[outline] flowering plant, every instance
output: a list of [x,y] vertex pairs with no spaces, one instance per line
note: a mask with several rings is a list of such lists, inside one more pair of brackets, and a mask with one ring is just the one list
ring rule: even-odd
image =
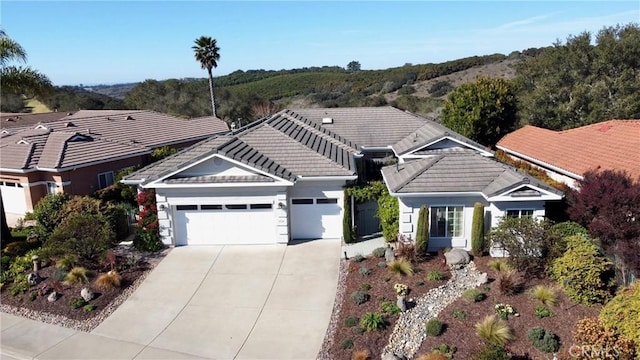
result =
[[496,312],[502,320],[507,320],[509,315],[513,315],[516,316],[520,315],[517,312],[511,305],[502,303],[499,303],[494,306]]
[[393,287],[397,295],[403,296],[408,294],[408,286],[404,284],[395,283]]

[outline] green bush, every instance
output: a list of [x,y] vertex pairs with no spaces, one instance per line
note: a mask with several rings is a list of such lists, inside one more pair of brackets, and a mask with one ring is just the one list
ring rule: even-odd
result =
[[96,309],[96,306],[92,304],[88,304],[83,306],[83,311],[88,312],[90,312]]
[[639,354],[640,352],[640,281],[635,281],[630,287],[619,290],[616,296],[605,305],[601,311],[599,317],[604,325],[614,329],[621,335],[635,342]]
[[366,276],[370,275],[371,271],[365,266],[361,266],[358,271],[361,276]]
[[398,198],[391,196],[385,191],[378,199],[378,205],[377,216],[380,220],[383,236],[387,242],[392,242],[396,240],[399,232],[399,207]]
[[476,335],[488,345],[503,346],[508,342],[515,338],[513,331],[509,326],[506,321],[498,318],[492,315],[488,315],[481,321],[475,324]]
[[554,232],[563,238],[579,235],[586,237],[589,237],[588,230],[579,224],[575,222],[569,221],[558,223],[551,226],[550,231]]
[[383,316],[378,313],[367,312],[361,317],[360,322],[360,327],[367,331],[375,331],[383,329],[387,326]]
[[353,340],[351,339],[346,339],[340,344],[341,349],[349,349],[353,348],[354,344]]
[[400,308],[397,305],[397,304],[390,301],[383,301],[381,304],[381,308],[382,312],[388,315],[395,315],[401,312]]
[[68,271],[62,268],[55,268],[52,277],[57,281],[64,281],[68,273]]
[[357,236],[354,236],[354,230],[352,225],[352,221],[351,198],[347,193],[346,189],[344,192],[343,209],[343,241],[347,244],[353,243],[357,241]]
[[430,281],[439,281],[444,280],[444,275],[439,271],[436,270],[432,270],[428,272],[426,276],[426,279]]
[[386,248],[384,247],[378,247],[372,251],[372,254],[374,257],[381,258],[385,257]]
[[8,292],[9,290],[10,295],[15,296],[24,294],[30,287],[27,276],[26,274],[20,274],[16,276],[15,275],[13,283],[9,289]]
[[371,289],[371,285],[367,283],[363,283],[362,285],[361,283],[360,289],[361,291],[366,292],[370,290]]
[[534,315],[539,318],[551,317],[554,316],[554,313],[546,307],[543,305],[539,305],[537,306],[536,306]]
[[83,298],[79,297],[74,297],[69,299],[69,305],[74,309],[78,309],[83,307],[88,304],[87,303]]
[[415,251],[417,255],[423,256],[427,254],[429,243],[429,209],[425,206],[420,206],[419,213],[417,223],[417,229],[415,243]]
[[457,309],[453,311],[452,314],[453,317],[458,319],[463,320],[466,318],[466,313],[462,310]]
[[472,248],[471,253],[475,256],[481,256],[484,252],[486,247],[484,240],[485,236],[484,231],[484,204],[477,202],[479,203],[475,203],[474,208],[472,224],[471,242]]
[[489,344],[481,349],[478,353],[474,355],[473,360],[511,360],[511,357],[503,347]]
[[437,319],[432,319],[426,322],[426,332],[427,336],[436,337],[441,335],[444,330],[445,326],[445,324],[441,321]]
[[353,292],[350,296],[350,298],[353,303],[357,305],[361,305],[369,300],[369,295],[364,292],[358,290],[358,291]]
[[584,304],[601,303],[610,299],[615,288],[615,281],[613,268],[613,264],[599,253],[598,248],[587,238],[580,236],[567,237],[567,250],[563,256],[553,261],[550,269],[551,277],[556,280],[565,291],[570,299],[577,303]]
[[526,217],[518,218],[504,217],[500,223],[487,234],[492,247],[502,248],[510,255],[506,260],[512,268],[516,269],[529,275],[538,275],[543,271],[546,264],[546,260],[545,256],[548,252],[547,231],[544,223],[540,223],[536,219]]
[[346,327],[352,327],[358,325],[359,320],[357,317],[353,317],[353,316],[345,319],[344,323]]
[[380,268],[386,268],[387,266],[387,265],[386,261],[381,261],[377,263],[377,267]]
[[37,224],[37,230],[46,240],[47,236],[61,223],[60,213],[65,203],[70,199],[68,195],[62,193],[58,194],[50,194],[40,199],[34,208],[33,216]]
[[548,286],[544,285],[538,285],[531,289],[529,293],[532,298],[538,301],[545,306],[555,306],[557,302],[557,297],[554,289]]
[[357,262],[361,262],[365,260],[366,259],[363,255],[359,254],[356,254],[353,258],[353,260]]
[[470,302],[477,302],[481,301],[485,299],[486,295],[478,289],[473,288],[467,290],[463,292],[463,295],[462,295],[464,299]]
[[389,271],[399,277],[405,276],[412,275],[414,271],[411,263],[404,258],[400,258],[392,261],[387,264]]
[[553,353],[558,351],[560,346],[559,340],[556,334],[548,330],[541,327],[533,327],[527,331],[527,338],[530,340],[534,347],[542,352],[549,353]]
[[446,95],[448,93],[454,89],[454,88],[450,82],[445,80],[441,80],[443,81],[438,81],[431,85],[430,89],[429,87],[429,92],[430,96],[434,97],[438,97]]
[[108,224],[101,218],[95,215],[80,213],[75,213],[68,216],[53,232],[46,243],[46,247],[54,253],[56,252],[73,256],[78,260],[80,264],[87,266],[96,266],[106,251],[111,245],[115,238]]

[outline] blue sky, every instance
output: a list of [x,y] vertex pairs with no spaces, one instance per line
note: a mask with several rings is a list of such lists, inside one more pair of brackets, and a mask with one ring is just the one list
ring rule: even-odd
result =
[[374,1],[258,1],[43,1],[3,0],[0,6],[1,27],[28,52],[28,64],[47,75],[57,85],[135,82],[144,80],[207,76],[194,59],[191,47],[198,36],[207,35],[217,39],[221,57],[213,76],[225,75],[236,70],[266,69],[274,70],[327,65],[345,66],[352,60],[359,61],[363,69],[381,69],[412,64],[437,63],[468,56],[502,53],[550,45],[556,40],[587,31],[595,33],[603,27],[640,21],[640,1],[502,1]]

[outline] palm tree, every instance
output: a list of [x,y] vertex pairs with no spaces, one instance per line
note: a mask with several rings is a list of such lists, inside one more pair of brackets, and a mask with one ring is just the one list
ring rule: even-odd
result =
[[215,101],[215,96],[213,82],[212,69],[217,67],[217,63],[220,59],[219,48],[216,40],[206,36],[202,36],[195,40],[195,45],[191,47],[195,53],[195,59],[201,64],[201,68],[207,70],[211,97],[213,116],[217,117]]
[[53,88],[49,79],[43,74],[26,66],[7,66],[8,63],[12,61],[26,62],[27,55],[25,50],[18,43],[13,40],[2,30],[0,30],[0,87],[3,93],[43,97],[49,94]]

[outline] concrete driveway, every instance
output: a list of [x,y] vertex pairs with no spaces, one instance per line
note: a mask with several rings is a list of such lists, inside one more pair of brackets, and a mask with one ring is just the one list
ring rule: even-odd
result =
[[[27,354],[38,359],[69,358],[81,358],[86,354],[98,355],[100,348],[107,347],[104,358],[153,359],[201,358],[220,359],[316,359],[325,335],[332,311],[337,283],[340,255],[340,240],[316,240],[287,245],[179,247],[172,250],[124,304],[91,333],[66,333],[63,328],[60,341],[38,354]],[[10,329],[3,330],[3,347]]]

